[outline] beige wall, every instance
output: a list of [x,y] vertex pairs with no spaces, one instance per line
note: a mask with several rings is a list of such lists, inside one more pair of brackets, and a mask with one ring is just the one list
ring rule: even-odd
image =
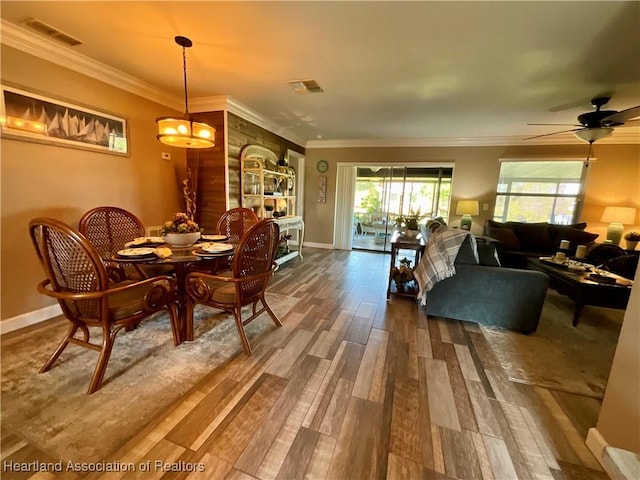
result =
[[[1,139],[1,314],[2,321],[52,304],[51,300],[36,292],[36,285],[44,276],[28,236],[28,224],[31,219],[40,216],[53,216],[76,227],[80,216],[86,211],[98,205],[115,205],[134,212],[147,225],[156,225],[168,218],[179,208],[173,162],[185,163],[184,150],[163,146],[156,140],[155,117],[177,112],[109,85],[23,53],[3,45],[1,71],[3,83],[9,83],[78,104],[113,113],[126,118],[129,123],[130,157],[125,157],[7,139]],[[161,151],[171,152],[172,161],[161,161]]]
[[[472,232],[479,234],[485,221],[493,213],[500,158],[538,158],[542,159],[563,158],[586,158],[588,144],[555,146],[456,147],[351,148],[307,148],[305,215],[306,241],[321,244],[333,244],[333,223],[336,200],[336,171],[338,161],[362,164],[380,162],[407,163],[418,162],[455,162],[452,188],[452,208],[454,212],[457,199],[476,199],[489,204],[489,210],[473,218]],[[583,213],[580,220],[588,223],[588,231],[601,234],[598,240],[605,240],[607,225],[599,222],[605,205],[633,206],[639,209],[635,226],[625,226],[625,231],[640,228],[640,145],[595,145],[592,156],[597,160],[592,163],[587,182]],[[316,202],[316,193],[319,174],[316,169],[318,160],[328,160],[330,167],[328,173],[327,201],[324,205]],[[451,225],[459,225],[460,216],[451,215],[449,219]]]
[[597,425],[597,429],[609,445],[640,454],[640,295],[640,266],[636,271],[634,285],[625,315],[614,358]]

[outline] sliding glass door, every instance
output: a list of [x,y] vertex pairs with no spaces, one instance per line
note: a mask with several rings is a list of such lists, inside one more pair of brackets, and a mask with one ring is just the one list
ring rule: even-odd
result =
[[353,236],[352,245],[355,249],[390,251],[389,241],[395,228],[395,220],[397,216],[419,211],[423,216],[423,223],[429,218],[439,216],[447,217],[450,199],[452,168],[432,167],[381,166],[357,166],[354,202]]

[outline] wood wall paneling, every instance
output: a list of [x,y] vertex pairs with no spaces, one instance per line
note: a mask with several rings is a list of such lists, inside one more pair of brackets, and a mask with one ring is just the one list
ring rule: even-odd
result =
[[[229,208],[241,207],[240,152],[244,146],[254,144],[263,146],[273,151],[280,158],[284,157],[288,149],[304,154],[304,148],[277,135],[232,113],[226,113],[226,138],[225,134],[225,111],[216,111],[193,114],[194,118],[214,126],[216,130],[216,146],[210,149],[189,150],[187,157],[187,165],[198,165],[198,184],[196,220],[206,232],[213,232],[220,217],[227,209],[227,199]],[[225,167],[228,167],[228,181],[225,177]]]

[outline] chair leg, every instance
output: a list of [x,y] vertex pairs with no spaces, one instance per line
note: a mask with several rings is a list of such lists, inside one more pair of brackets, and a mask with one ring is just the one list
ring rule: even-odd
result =
[[178,319],[177,309],[176,305],[172,302],[169,306],[169,311],[172,328],[172,332],[173,336],[174,346],[176,346],[180,344],[182,340],[181,336],[180,327]]
[[[193,342],[194,334],[194,312],[196,303],[190,296],[187,301],[186,312],[186,316],[185,320],[187,324],[184,326],[185,338],[181,338],[181,341],[188,340]],[[180,328],[177,329],[180,331]]]
[[263,307],[267,312],[277,326],[281,328],[282,324],[280,320],[277,316],[271,309],[268,305],[264,297],[261,297],[260,300],[262,303]]
[[243,322],[242,320],[241,307],[238,306],[234,311],[234,315],[237,329],[246,355],[248,356],[252,356],[252,350],[245,332]]
[[74,336],[76,331],[81,328],[85,336],[85,341],[88,337],[88,334],[86,326],[80,326],[76,324],[72,323],[69,328],[64,338],[60,343],[54,352],[49,358],[39,371],[39,373],[43,373],[49,370],[57,359],[67,346],[69,344],[69,340]]
[[101,388],[103,379],[113,346],[118,329],[111,333],[107,327],[103,327],[103,346],[99,356],[99,358],[93,373],[87,393],[92,394]]

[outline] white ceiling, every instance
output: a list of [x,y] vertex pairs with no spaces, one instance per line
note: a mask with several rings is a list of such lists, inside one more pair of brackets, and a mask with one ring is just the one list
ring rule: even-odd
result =
[[[84,42],[72,50],[140,79],[175,97],[183,97],[182,52],[173,39],[176,34],[190,37],[195,45],[186,51],[190,105],[203,97],[226,95],[287,130],[289,137],[316,144],[318,139],[335,143],[412,141],[477,144],[505,141],[518,144],[534,143],[521,138],[573,128],[569,126],[530,126],[526,123],[575,124],[577,115],[592,110],[589,99],[605,93],[613,97],[605,109],[622,110],[640,104],[640,2],[483,1],[415,2],[268,2],[113,2],[1,1],[1,18],[15,24],[33,16]],[[320,94],[296,94],[287,86],[287,80],[314,79],[326,90]],[[611,137],[600,142],[640,142],[640,128],[618,128]],[[563,143],[576,141],[571,134],[543,139]]]

